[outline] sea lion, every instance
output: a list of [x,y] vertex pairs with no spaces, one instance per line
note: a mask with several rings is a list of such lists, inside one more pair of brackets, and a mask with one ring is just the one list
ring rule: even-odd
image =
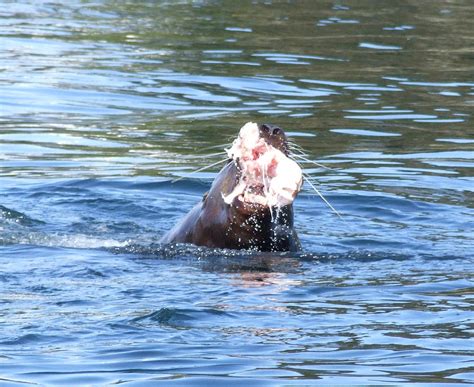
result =
[[296,251],[300,249],[300,243],[293,225],[293,201],[302,187],[302,170],[290,157],[286,135],[281,128],[268,124],[258,124],[250,122],[242,127],[237,138],[233,143],[230,149],[226,149],[229,159],[227,163],[217,175],[209,191],[197,205],[173,228],[159,241],[163,243],[191,243],[196,245],[219,248],[240,249],[263,251]]

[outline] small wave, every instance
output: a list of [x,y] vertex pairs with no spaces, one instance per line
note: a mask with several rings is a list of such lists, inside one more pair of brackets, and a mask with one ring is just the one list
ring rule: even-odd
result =
[[215,248],[196,246],[192,244],[180,243],[165,244],[153,243],[146,245],[136,244],[130,243],[110,249],[117,254],[135,254],[144,257],[179,258],[193,257],[198,259],[209,258],[219,258],[217,257],[244,259],[271,258],[279,259],[290,258],[298,256],[298,253],[282,252],[262,252],[250,250],[239,250]]
[[278,271],[289,272],[302,269],[300,264],[304,262],[322,263],[346,261],[351,262],[376,262],[385,260],[400,261],[407,261],[416,259],[427,260],[450,260],[463,259],[459,255],[453,254],[449,255],[424,252],[416,253],[391,249],[370,250],[361,248],[342,252],[331,252],[329,248],[318,251],[282,252],[265,252],[201,247],[190,244],[165,244],[153,243],[145,245],[131,243],[109,249],[115,254],[129,254],[144,259],[179,259],[190,260],[201,263],[205,269],[213,271],[225,268],[226,272],[235,271]]
[[156,311],[135,318],[131,320],[132,324],[146,325],[155,323],[175,327],[188,327],[197,324],[201,325],[205,321],[213,320],[217,318],[219,320],[226,317],[232,317],[230,314],[224,311],[216,309],[208,308],[200,310],[196,309],[184,309],[164,307]]
[[30,333],[20,336],[16,338],[8,339],[0,342],[0,345],[16,346],[17,345],[31,345],[38,344],[46,342],[47,343],[62,342],[66,341],[65,337],[49,335],[35,334]]
[[46,247],[65,248],[92,249],[107,248],[105,249],[122,247],[126,246],[129,242],[125,241],[119,241],[114,239],[98,238],[83,234],[70,235],[48,234],[36,232],[31,232],[27,233],[11,233],[4,236],[0,235],[0,245],[30,245]]

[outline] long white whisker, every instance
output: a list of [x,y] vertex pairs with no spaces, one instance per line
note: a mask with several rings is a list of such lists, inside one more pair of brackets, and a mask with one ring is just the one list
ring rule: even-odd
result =
[[225,151],[221,151],[223,152],[220,152],[209,154],[194,156],[197,158],[207,158],[217,156],[222,156],[226,155],[227,157],[227,152]]
[[322,194],[314,185],[305,175],[303,175],[303,179],[308,183],[319,196],[324,202],[338,217],[342,219],[342,217],[338,211],[332,206]]
[[301,149],[293,148],[289,147],[290,154],[300,155],[301,156],[308,157],[308,155],[305,151]]
[[288,143],[288,148],[292,150],[293,151],[298,151],[300,153],[306,154],[305,150],[303,148],[299,148],[293,145],[289,144]]
[[293,146],[300,149],[303,149],[302,146],[293,141],[287,141],[289,145]]
[[228,161],[228,159],[223,159],[211,164],[193,171],[189,173],[185,176],[180,177],[171,181],[174,183],[190,176],[196,173],[206,170],[222,163]]
[[293,158],[293,159],[297,157],[304,157],[307,156],[300,153],[297,153],[293,151],[291,151],[288,155],[288,157]]
[[314,185],[316,186],[320,184],[320,183],[317,179],[317,178],[310,175],[306,172],[303,169],[302,173],[306,178],[308,182],[310,182]]
[[296,148],[303,150],[303,148],[298,144],[294,142],[288,141],[288,145],[293,147]]
[[288,143],[288,147],[291,149],[295,149],[301,151],[301,152],[305,152],[303,148],[300,146],[296,144],[292,143]]
[[228,143],[227,143],[215,145],[207,147],[201,148],[203,150],[219,148],[219,149],[226,148],[230,147],[232,143],[232,142]]
[[295,154],[291,155],[290,154],[290,158],[292,156],[299,159],[309,163],[311,163],[321,168],[332,171],[336,171],[337,173],[337,170],[329,167],[325,166],[324,165],[308,159],[305,157],[301,155]]

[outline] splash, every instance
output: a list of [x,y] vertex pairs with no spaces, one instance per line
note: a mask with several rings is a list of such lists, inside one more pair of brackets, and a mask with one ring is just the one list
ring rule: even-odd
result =
[[130,242],[104,238],[97,238],[89,235],[79,234],[70,235],[64,234],[48,234],[40,232],[27,231],[23,232],[19,232],[9,233],[5,236],[0,236],[0,246],[13,245],[27,245],[47,247],[62,248],[89,249],[111,248],[127,246]]

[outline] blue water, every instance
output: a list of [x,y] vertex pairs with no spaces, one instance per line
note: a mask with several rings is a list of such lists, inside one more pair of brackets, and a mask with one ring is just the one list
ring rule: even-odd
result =
[[[0,385],[238,385],[249,386],[316,385],[470,385],[474,383],[473,331],[474,257],[474,132],[472,128],[474,81],[469,45],[474,35],[471,24],[473,8],[469,1],[422,3],[414,1],[309,1],[294,2],[78,2],[0,1],[0,337]],[[305,152],[307,161],[299,159],[305,172],[342,216],[333,214],[306,183],[295,203],[295,224],[304,249],[298,253],[258,253],[200,248],[188,245],[159,245],[159,238],[201,199],[219,168],[190,173],[223,158],[223,150],[246,121],[277,123]]]

